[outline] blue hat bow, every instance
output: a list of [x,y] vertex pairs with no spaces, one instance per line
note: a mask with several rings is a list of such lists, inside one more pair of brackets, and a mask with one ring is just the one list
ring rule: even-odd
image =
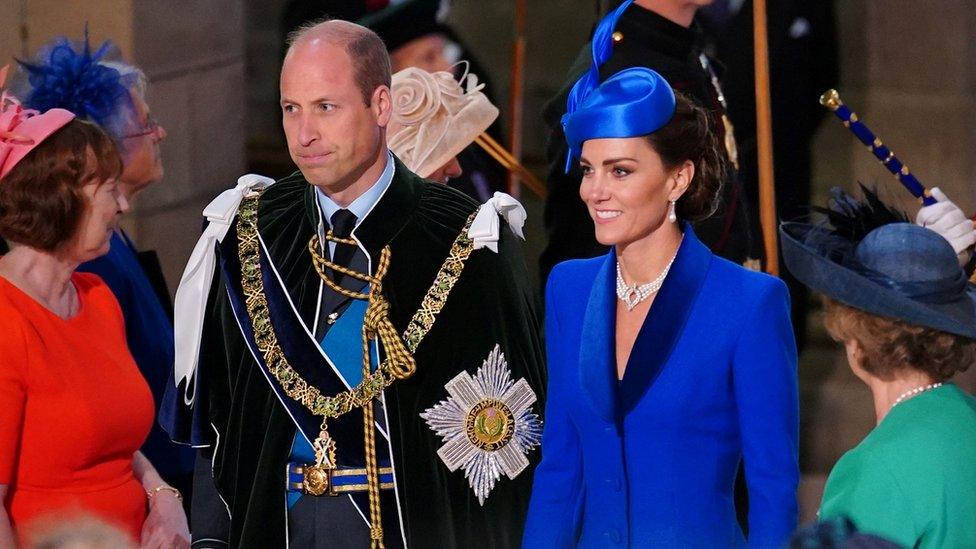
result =
[[583,142],[589,139],[604,138],[629,138],[651,134],[669,122],[675,110],[675,98],[674,93],[667,81],[657,72],[645,67],[631,67],[618,72],[601,84],[599,69],[609,58],[613,49],[613,32],[617,22],[634,0],[628,0],[602,19],[595,30],[591,48],[593,63],[574,85],[567,98],[567,112],[563,115],[561,122],[569,147],[565,168],[568,173],[573,160],[580,157]]

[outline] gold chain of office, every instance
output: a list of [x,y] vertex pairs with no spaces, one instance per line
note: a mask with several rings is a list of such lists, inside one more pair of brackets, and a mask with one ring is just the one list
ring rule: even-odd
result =
[[[314,414],[328,418],[338,417],[376,397],[395,380],[408,378],[414,372],[387,359],[355,388],[330,397],[322,394],[317,388],[309,384],[291,368],[278,344],[272,328],[262,284],[256,223],[258,194],[245,198],[241,205],[238,226],[243,287],[248,311],[254,329],[255,341],[264,356],[268,368],[289,397],[299,402]],[[472,213],[453,245],[447,257],[402,336],[406,348],[412,355],[433,326],[453,287],[459,278],[473,249],[473,241],[467,234],[474,217]],[[374,309],[374,317],[386,317],[390,304],[383,299]],[[379,277],[366,277],[356,272],[357,277],[372,283],[380,282]],[[312,258],[321,275],[322,258],[315,259],[317,252]],[[389,264],[389,252],[387,247],[380,256],[386,255]],[[354,271],[338,268],[344,275]],[[358,294],[362,299],[369,295]],[[314,237],[309,247],[318,239]]]
[[[266,366],[289,397],[299,402],[313,413],[322,416],[321,432],[313,444],[316,456],[316,465],[307,467],[313,475],[306,475],[305,486],[313,494],[320,495],[326,491],[328,474],[335,466],[335,443],[328,434],[327,421],[358,407],[362,407],[364,418],[365,456],[371,520],[371,546],[375,549],[383,548],[383,536],[379,498],[379,480],[375,443],[373,400],[396,379],[406,379],[415,373],[416,364],[412,355],[431,328],[465,266],[465,262],[473,250],[473,240],[467,235],[475,214],[471,215],[453,244],[449,254],[408,325],[402,341],[388,318],[390,304],[382,294],[382,282],[389,268],[391,253],[389,246],[383,248],[375,276],[360,273],[328,261],[319,255],[319,239],[313,235],[308,246],[316,270],[322,280],[333,290],[347,297],[368,300],[362,333],[363,381],[355,388],[331,397],[324,396],[317,388],[307,383],[288,363],[274,333],[263,288],[257,233],[257,210],[260,192],[246,197],[241,206],[238,226],[242,281],[247,310],[252,322],[255,342],[265,359]],[[369,293],[354,292],[341,287],[328,276],[330,269],[370,284]],[[387,356],[374,373],[370,370],[369,342],[378,338]],[[325,236],[330,241],[351,245],[359,245],[355,240],[336,237],[329,231]]]

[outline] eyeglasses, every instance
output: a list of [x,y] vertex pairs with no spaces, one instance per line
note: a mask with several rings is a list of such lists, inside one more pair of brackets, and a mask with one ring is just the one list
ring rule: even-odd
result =
[[157,121],[153,118],[151,114],[148,113],[145,126],[139,130],[133,133],[123,135],[123,139],[130,139],[144,137],[144,136],[157,134],[160,127]]

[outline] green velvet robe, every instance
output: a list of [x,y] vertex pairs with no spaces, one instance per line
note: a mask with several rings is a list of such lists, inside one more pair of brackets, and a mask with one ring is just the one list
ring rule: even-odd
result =
[[[530,466],[512,481],[503,475],[482,507],[461,470],[450,472],[436,453],[443,442],[418,415],[448,397],[444,385],[462,370],[474,374],[497,343],[502,347],[514,380],[525,378],[539,397],[532,410],[541,415],[546,384],[538,314],[518,239],[503,222],[498,254],[484,248],[474,251],[431,331],[416,351],[417,371],[410,379],[396,382],[384,392],[404,530],[408,547],[519,547],[532,483],[532,471],[540,456],[538,447],[529,453]],[[230,306],[223,279],[210,290],[211,311],[205,323],[201,359],[202,406],[217,433],[213,470],[215,484],[231,515],[228,538],[231,547],[260,549],[286,546],[284,473],[296,427],[248,351]],[[430,183],[411,173],[397,160],[393,182],[355,232],[376,265],[382,246],[390,245],[393,257],[383,290],[391,305],[390,319],[401,333],[416,310],[469,215],[479,207],[473,200],[445,186]],[[303,321],[313,331],[320,282],[306,247],[319,222],[314,189],[298,171],[269,187],[259,201],[258,229]],[[384,515],[397,512],[396,508],[382,508]],[[386,539],[401,534],[385,530]],[[362,444],[362,430],[355,443]]]

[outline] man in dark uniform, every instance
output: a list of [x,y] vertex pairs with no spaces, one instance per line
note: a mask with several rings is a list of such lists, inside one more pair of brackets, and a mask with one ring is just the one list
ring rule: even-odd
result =
[[[805,209],[811,202],[811,146],[815,132],[827,113],[817,100],[823,92],[838,85],[838,56],[833,1],[782,0],[767,3],[774,171],[777,216],[783,220],[794,220],[808,213]],[[702,26],[727,70],[723,77],[723,87],[729,102],[729,115],[735,125],[739,145],[740,179],[750,196],[758,192],[752,0],[716,0],[701,12]],[[808,288],[795,280],[788,271],[782,270],[781,275],[791,291],[792,319],[799,350],[805,346]]]
[[[293,37],[281,73],[281,106],[289,151],[300,171],[268,186],[248,176],[206,208],[211,222],[187,268],[177,296],[177,370],[162,420],[174,437],[201,448],[192,518],[195,543],[209,547],[518,547],[538,452],[545,381],[537,317],[517,239],[523,218],[497,212],[525,212],[512,201],[481,206],[455,190],[419,179],[387,151],[385,129],[392,111],[389,58],[381,40],[366,28],[344,21],[328,21],[299,29]],[[211,279],[205,266],[216,241],[221,276]],[[199,341],[199,352],[181,363],[180,342]]]
[[[701,33],[692,20],[699,5],[707,4],[710,0],[637,0],[625,12],[618,23],[613,55],[600,69],[601,77],[605,78],[627,67],[642,66],[658,71],[676,90],[685,94],[712,113],[713,129],[723,135],[728,131],[723,121],[724,109],[718,87],[708,63],[703,63]],[[574,165],[568,174],[564,172],[567,147],[559,121],[566,108],[566,97],[572,85],[590,64],[590,44],[583,47],[560,93],[547,105],[544,115],[551,132],[548,154],[550,170],[547,180],[549,189],[545,213],[545,223],[549,239],[540,261],[543,283],[554,265],[563,260],[600,255],[607,250],[595,241],[593,224],[578,193],[581,177],[580,169]],[[696,225],[696,235],[716,253],[739,264],[759,256],[758,226],[756,222],[754,199],[749,199],[731,173],[724,189],[720,208],[712,217]]]

